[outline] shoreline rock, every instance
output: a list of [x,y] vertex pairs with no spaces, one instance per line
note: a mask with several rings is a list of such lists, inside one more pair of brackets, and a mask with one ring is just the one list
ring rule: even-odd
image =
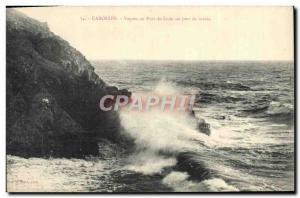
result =
[[[6,61],[7,73],[7,102],[6,106],[7,110],[6,126],[7,134],[7,154],[17,155],[25,157],[83,157],[87,155],[97,155],[99,151],[98,145],[96,140],[100,138],[125,146],[130,140],[120,134],[121,127],[118,112],[103,112],[98,107],[99,99],[104,95],[112,93],[108,85],[98,77],[92,66],[83,55],[65,41],[51,32],[45,23],[41,23],[11,8],[7,8],[7,44],[7,57]],[[113,94],[123,94],[127,92],[115,88]]]

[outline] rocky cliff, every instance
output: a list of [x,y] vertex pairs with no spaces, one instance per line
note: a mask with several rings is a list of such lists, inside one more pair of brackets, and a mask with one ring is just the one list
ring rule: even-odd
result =
[[124,144],[124,137],[120,135],[121,128],[117,112],[102,112],[98,107],[99,100],[103,95],[110,94],[112,89],[118,95],[118,90],[107,85],[95,74],[94,69],[84,56],[64,40],[50,31],[46,23],[39,22],[13,9],[7,8],[7,38],[6,49],[7,57],[6,61],[7,73],[7,97],[6,102],[7,116],[7,154],[26,156],[47,156],[80,157],[87,155],[98,155],[99,149],[98,142],[102,140],[119,144]]

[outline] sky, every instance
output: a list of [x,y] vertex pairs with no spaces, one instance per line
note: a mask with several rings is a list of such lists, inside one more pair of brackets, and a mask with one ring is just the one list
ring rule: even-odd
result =
[[293,60],[293,7],[287,7],[35,7],[33,8],[17,8],[23,13],[42,22],[47,22],[51,31],[60,36],[91,60],[109,59],[114,60],[132,59],[138,60],[256,60]]

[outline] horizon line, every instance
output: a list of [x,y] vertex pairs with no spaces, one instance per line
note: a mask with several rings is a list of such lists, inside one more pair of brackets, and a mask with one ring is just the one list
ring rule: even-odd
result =
[[196,60],[192,59],[191,60],[185,59],[88,59],[86,60],[93,61],[178,61],[195,62],[201,62],[199,61],[208,62],[294,62],[294,60],[221,60],[205,59],[207,60],[195,59]]

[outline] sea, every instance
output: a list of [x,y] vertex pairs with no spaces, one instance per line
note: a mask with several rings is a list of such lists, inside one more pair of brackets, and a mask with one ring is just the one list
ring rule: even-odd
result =
[[[92,62],[95,68],[95,72],[108,84],[123,89],[127,89],[134,94],[143,93],[172,94],[194,94],[196,98],[194,107],[195,119],[183,113],[171,113],[154,110],[142,113],[126,111],[120,111],[120,118],[124,129],[122,133],[134,139],[135,149],[129,153],[117,156],[104,158],[95,156],[84,159],[48,158],[25,158],[7,155],[7,187],[9,191],[30,192],[144,192],[244,192],[294,191],[295,164],[294,87],[294,63],[282,61],[181,61],[107,60]],[[210,126],[210,136],[200,132],[197,126],[197,119],[204,119]]]

